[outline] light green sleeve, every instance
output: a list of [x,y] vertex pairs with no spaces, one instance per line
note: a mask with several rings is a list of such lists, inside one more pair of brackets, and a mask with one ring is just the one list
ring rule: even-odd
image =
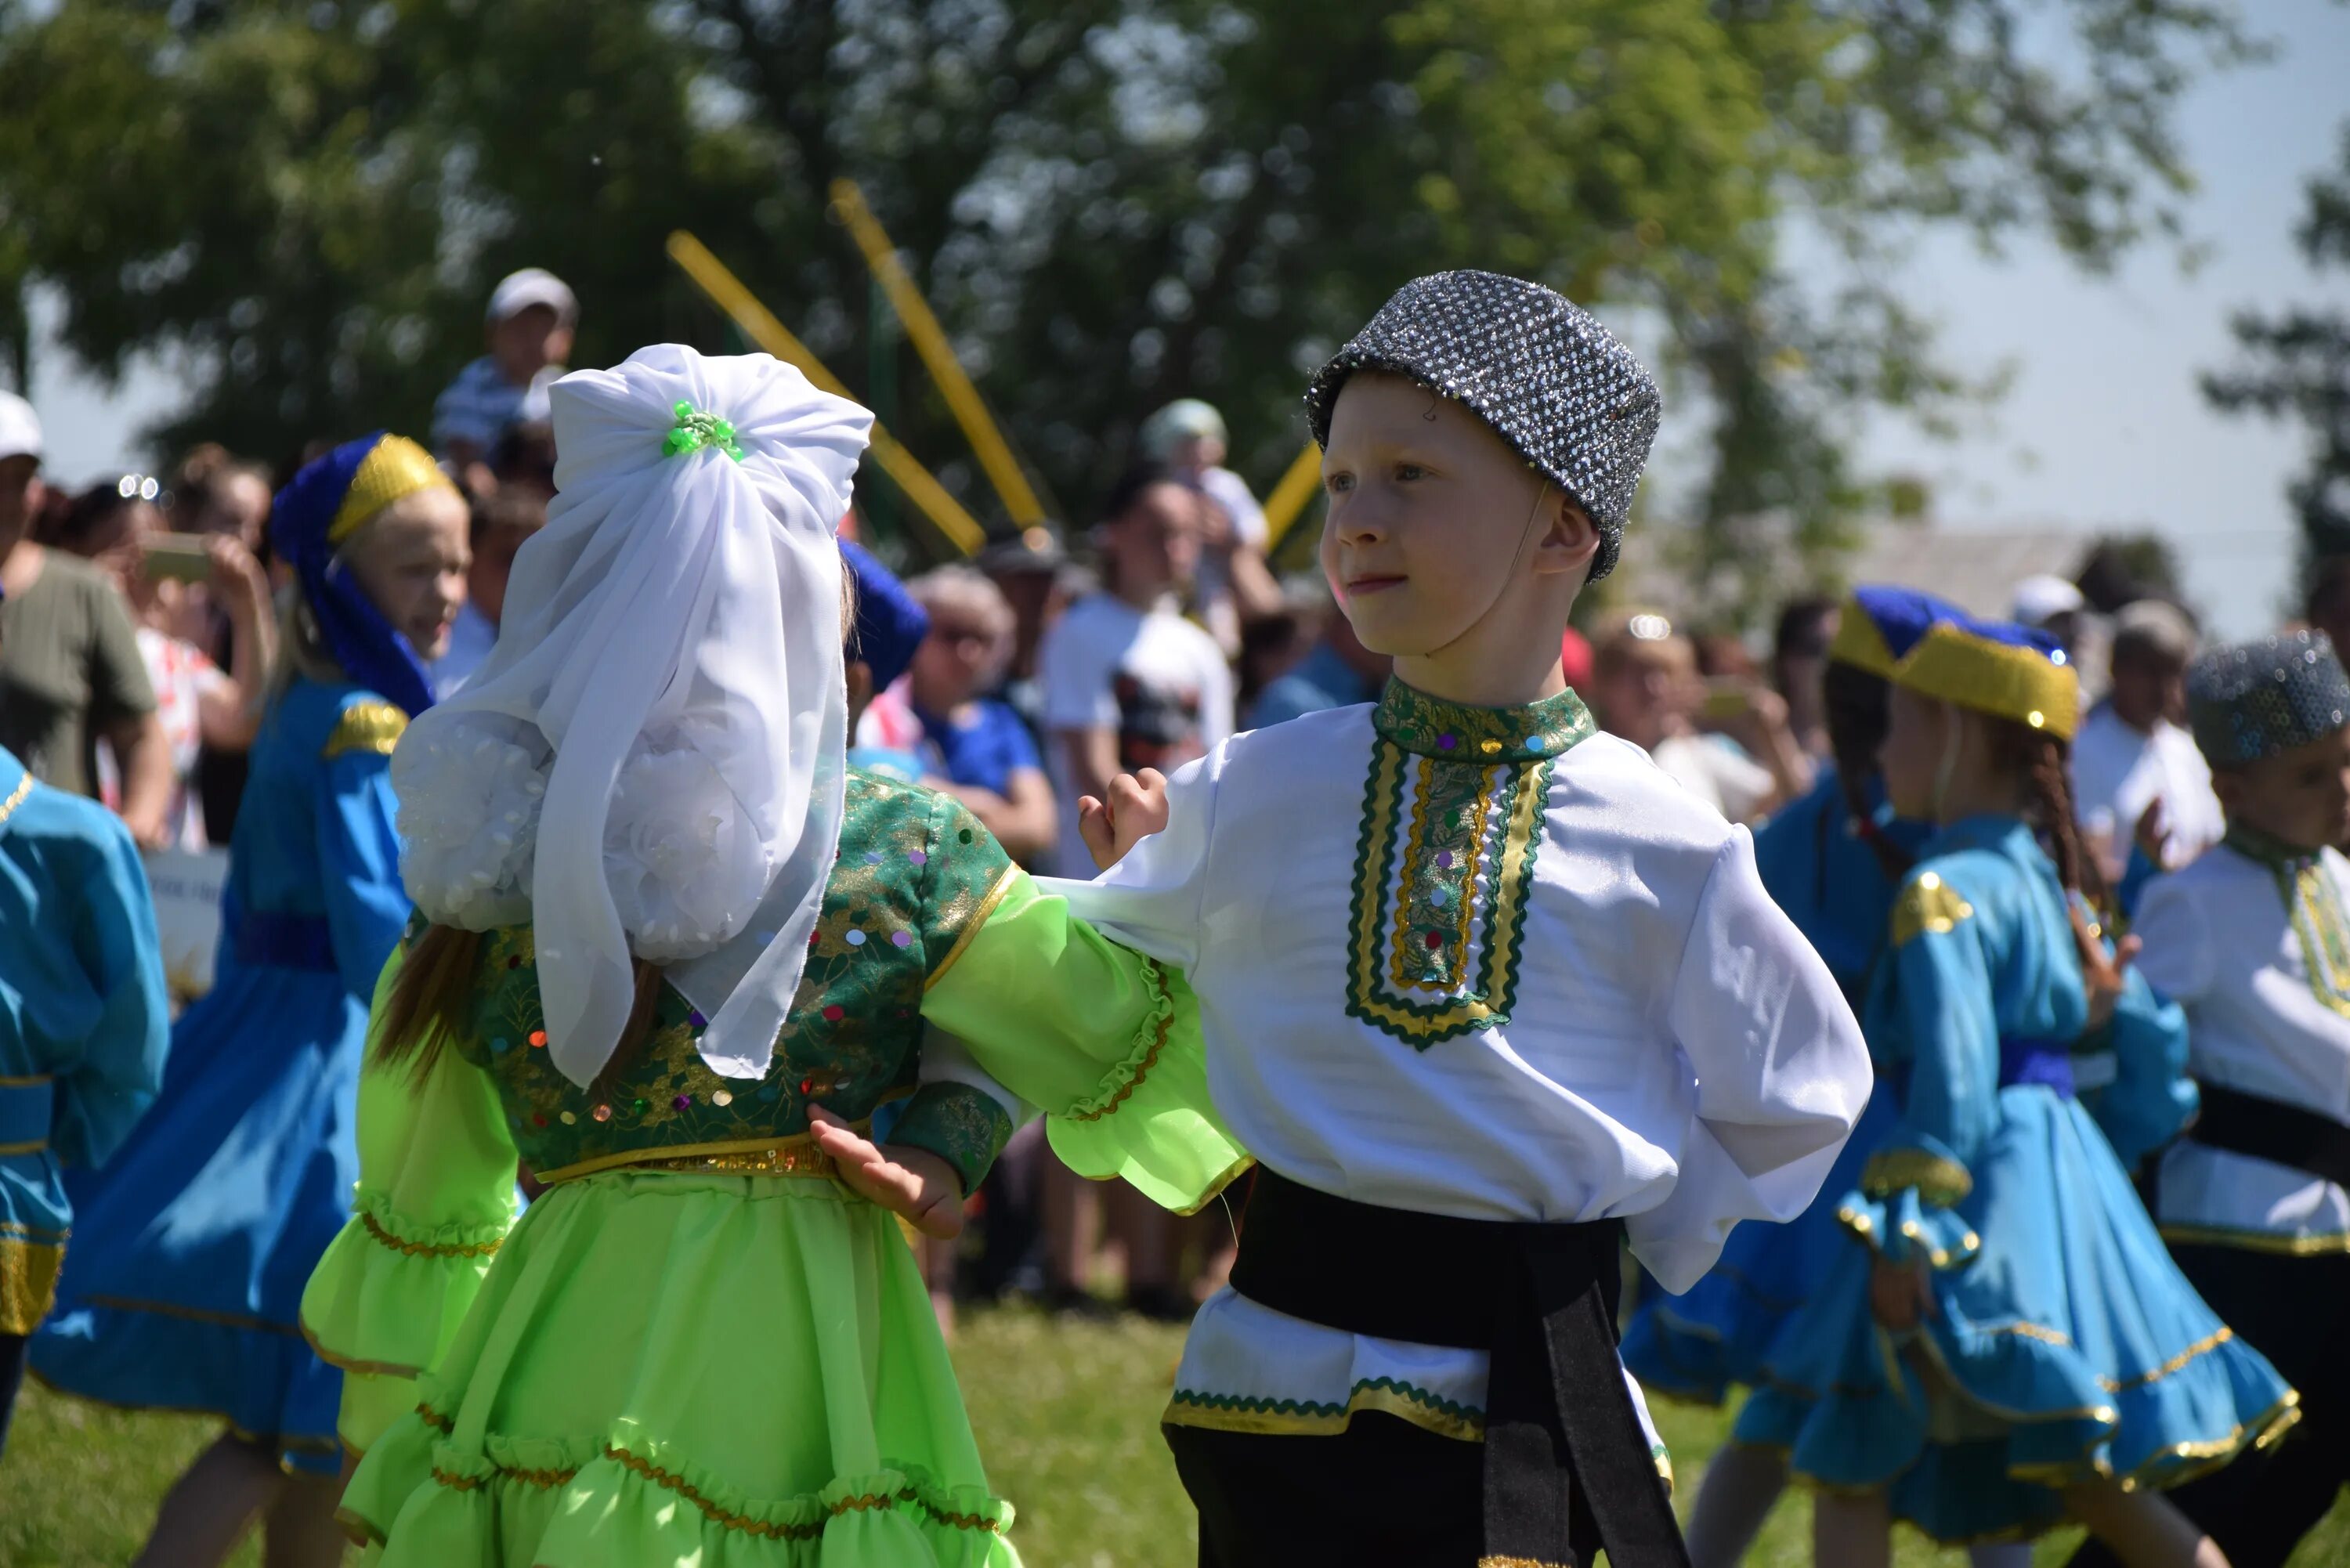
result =
[[[358,1127],[360,1169],[353,1216],[328,1250],[306,1288],[300,1314],[304,1333],[321,1357],[346,1371],[339,1431],[349,1448],[363,1452],[393,1419],[416,1406],[413,1378],[437,1360],[461,1324],[515,1217],[516,1158],[491,1079],[452,1049],[442,1049],[427,1080],[418,1085],[405,1062],[385,1070],[373,1064],[373,1039],[359,1091]],[[376,987],[378,1015],[401,960],[395,951]]]
[[1072,915],[1063,897],[1043,894],[1024,871],[1006,870],[959,944],[931,974],[923,1016],[961,1038],[981,1068],[1013,1093],[1045,1111],[1049,1141],[1070,1168],[1093,1179],[1122,1178],[1159,1205],[1188,1214],[1205,1205],[1251,1162],[1208,1096],[1198,1002],[1181,974],[1111,940]]

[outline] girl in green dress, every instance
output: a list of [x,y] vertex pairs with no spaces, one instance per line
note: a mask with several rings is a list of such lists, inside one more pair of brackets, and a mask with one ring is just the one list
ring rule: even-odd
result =
[[[1054,1140],[1082,1167],[1122,1166],[1168,1195],[1208,1192],[1243,1158],[1203,1106],[1195,1012],[1180,978],[1099,937],[1035,890],[959,804],[845,767],[839,559],[831,536],[870,417],[769,358],[712,359],[665,346],[554,388],[560,497],[516,566],[499,645],[466,692],[412,726],[392,763],[418,924],[384,974],[361,1097],[358,1210],[309,1284],[303,1321],[314,1345],[348,1373],[341,1430],[360,1459],[343,1517],[383,1564],[871,1566],[1014,1563],[1010,1506],[989,1489],[899,1215],[947,1234],[1022,1107],[1000,1081],[1056,1118]],[[546,1189],[516,1220],[511,1193],[517,1158]],[[861,1136],[876,1107],[903,1098],[889,1145]]]

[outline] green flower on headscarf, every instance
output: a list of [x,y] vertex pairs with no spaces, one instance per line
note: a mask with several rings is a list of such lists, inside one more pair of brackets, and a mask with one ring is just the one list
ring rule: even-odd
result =
[[690,453],[706,447],[719,451],[738,462],[743,460],[743,452],[735,439],[735,431],[729,421],[712,414],[694,410],[688,402],[681,400],[675,405],[672,412],[678,422],[664,440],[663,456],[674,456]]

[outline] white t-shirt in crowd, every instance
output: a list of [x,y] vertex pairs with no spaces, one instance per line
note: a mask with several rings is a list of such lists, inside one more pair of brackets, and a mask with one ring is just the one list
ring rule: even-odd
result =
[[1059,870],[1072,876],[1089,876],[1093,864],[1077,830],[1077,794],[1058,732],[1105,727],[1116,732],[1121,770],[1154,767],[1167,773],[1202,755],[1234,732],[1234,689],[1224,654],[1209,634],[1167,607],[1144,613],[1108,593],[1096,593],[1073,605],[1045,634],[1038,656],[1048,768],[1062,803]]
[[2207,764],[2187,731],[2160,720],[2150,733],[2138,732],[2115,714],[2109,703],[2101,703],[2087,713],[2071,749],[2076,814],[2085,831],[2107,842],[2113,857],[2126,860],[2137,822],[2154,799],[2164,801],[2167,827],[2165,863],[2174,867],[2189,863],[2224,836],[2225,823]]
[[1666,738],[1650,752],[1653,761],[1666,774],[1731,822],[1751,821],[1762,803],[1773,794],[1776,784],[1770,771],[1722,740],[1700,734],[1679,734]]

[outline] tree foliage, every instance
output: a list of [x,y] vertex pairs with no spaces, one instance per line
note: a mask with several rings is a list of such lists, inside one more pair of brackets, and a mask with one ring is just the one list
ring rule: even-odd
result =
[[[1712,411],[1707,472],[1693,490],[1703,546],[1765,588],[1784,563],[1739,559],[1746,518],[1783,514],[1808,551],[1829,552],[1872,494],[1849,455],[1856,413],[1887,407],[1929,417],[1975,390],[1937,364],[1926,324],[1886,281],[1900,243],[1926,224],[1962,224],[1987,243],[2042,233],[2092,267],[2172,225],[2184,181],[2169,117],[2190,71],[2250,47],[2229,8],[2191,0],[69,0],[37,14],[0,0],[1,147],[0,327],[21,342],[26,286],[60,291],[66,343],[103,371],[160,344],[183,367],[188,400],[159,441],[202,434],[265,452],[380,423],[421,425],[434,390],[477,343],[487,286],[511,265],[546,265],[574,282],[585,306],[578,362],[604,364],[656,337],[720,342],[718,326],[662,254],[668,230],[691,227],[844,375],[861,364],[868,288],[861,262],[825,206],[835,176],[857,178],[1039,476],[1080,523],[1149,408],[1187,393],[1224,407],[1249,471],[1270,479],[1302,441],[1301,375],[1411,275],[1471,265],[1539,276],[1625,323],[1671,374],[1669,402]],[[975,474],[934,397],[903,410],[904,436],[971,499]]]
[[[2305,584],[2327,557],[2350,555],[2350,312],[2334,306],[2288,306],[2274,315],[2244,310],[2230,322],[2241,356],[2237,366],[2202,378],[2205,395],[2220,409],[2298,421],[2307,431],[2310,451],[2306,465],[2286,489],[2301,527],[2301,563]],[[2350,269],[2350,127],[2345,127],[2334,168],[2309,182],[2305,213],[2294,234],[2296,244],[2313,269]]]

